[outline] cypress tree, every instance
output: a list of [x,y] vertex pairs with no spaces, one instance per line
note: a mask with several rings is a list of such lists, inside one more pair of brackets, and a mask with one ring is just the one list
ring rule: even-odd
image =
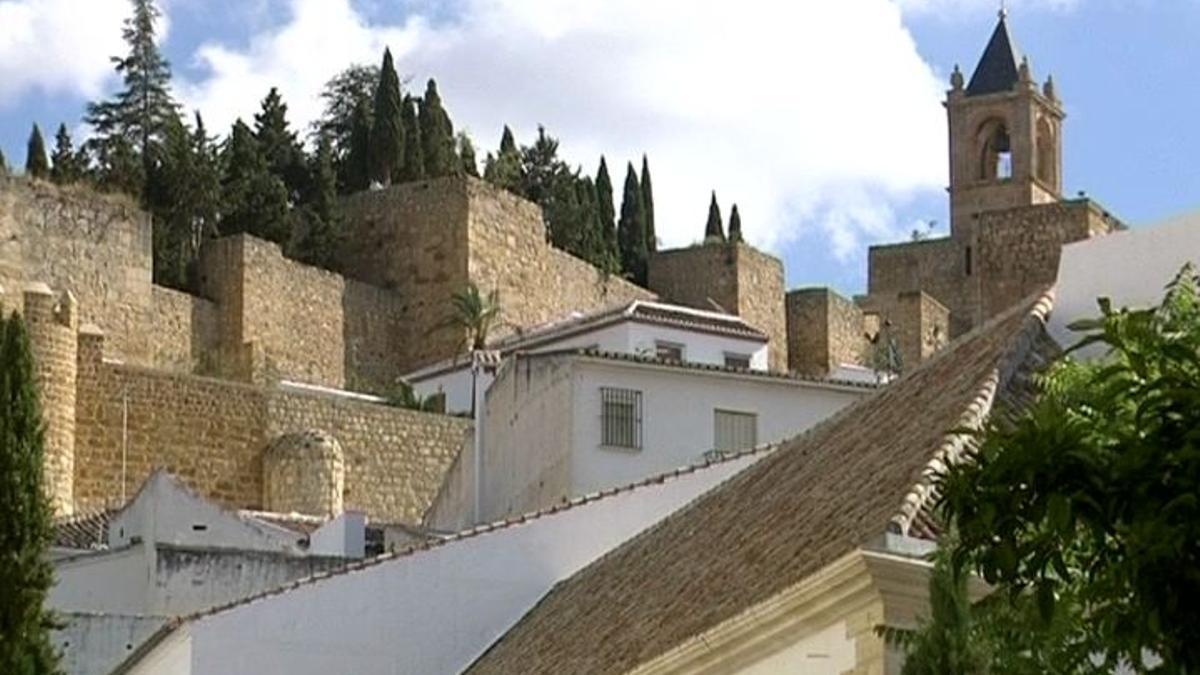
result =
[[375,93],[370,144],[370,177],[372,181],[387,185],[400,176],[405,154],[405,132],[401,118],[402,99],[399,79],[394,67],[393,59],[389,49],[385,49],[380,75],[380,81]]
[[[85,121],[95,129],[97,135],[89,143],[100,161],[102,175],[115,174],[103,180],[111,187],[127,189],[126,183],[133,178],[144,178],[149,168],[151,145],[159,141],[169,121],[178,117],[178,107],[170,93],[170,69],[168,61],[161,56],[155,37],[155,25],[161,14],[153,0],[132,0],[134,14],[125,20],[123,38],[130,48],[126,57],[114,57],[116,71],[123,77],[124,87],[112,100],[88,103]],[[142,163],[141,176],[130,176],[130,157]],[[140,183],[131,193],[141,194]]]
[[272,174],[251,130],[239,119],[234,124],[223,158],[222,203],[224,208],[219,228],[222,235],[246,233],[281,244],[287,243],[288,231],[287,213],[288,209],[286,188],[278,177]]
[[458,134],[458,154],[463,174],[478,178],[479,174],[476,158],[475,148],[469,136],[465,131]]
[[740,217],[737,204],[733,204],[731,211],[729,225],[729,241],[734,242],[742,242],[743,238]]
[[402,175],[403,182],[421,180],[426,177],[426,166],[422,146],[420,132],[416,110],[417,102],[410,96],[405,96],[402,105],[402,124],[405,130],[406,137],[412,141],[405,145],[404,167]]
[[64,124],[60,124],[55,137],[55,148],[51,156],[52,164],[50,174],[52,181],[58,184],[67,184],[79,180],[81,171],[77,168],[77,157],[68,131]]
[[459,166],[456,160],[453,126],[442,104],[435,80],[431,78],[428,82],[424,96],[421,101],[419,116],[420,135],[424,160],[425,174],[430,177],[439,177],[458,173]]
[[521,153],[517,148],[513,134],[510,128],[506,124],[503,131],[499,149],[495,157],[489,154],[485,166],[484,178],[493,184],[518,195],[523,195],[521,186],[522,162]]
[[0,177],[6,176],[9,174],[9,170],[7,162],[2,150],[0,148]]
[[627,168],[618,234],[622,270],[636,283],[645,285],[646,281],[648,250],[646,244],[645,221],[641,190],[636,171],[630,161]]
[[55,617],[43,606],[53,582],[53,569],[47,553],[52,540],[52,510],[44,487],[44,424],[35,388],[34,364],[28,337],[22,320],[15,313],[8,319],[0,318],[0,513],[5,514],[0,520],[0,569],[0,672],[18,674],[59,673],[58,658],[49,639]]
[[603,246],[608,261],[607,270],[612,271],[620,271],[620,254],[617,240],[616,217],[613,198],[612,185],[605,158],[601,156],[595,184],[597,207],[597,220],[596,224],[599,229]]
[[262,152],[266,158],[271,171],[285,184],[289,193],[289,200],[293,203],[298,202],[305,191],[308,173],[303,150],[294,132],[290,130],[287,118],[287,107],[277,89],[272,87],[262,102],[260,112],[255,114],[255,137]]
[[647,156],[643,154],[642,170],[640,187],[642,193],[645,216],[647,247],[650,252],[657,251],[657,240],[655,226],[653,192]]
[[364,190],[369,186],[370,180],[371,131],[367,103],[360,101],[355,108],[350,139],[350,147],[345,163],[345,190],[350,193]]
[[43,138],[39,126],[34,123],[27,145],[27,155],[25,169],[27,175],[35,178],[44,179],[49,176],[49,166]]
[[725,241],[725,237],[721,214],[715,195],[715,191],[713,191],[710,203],[708,216],[705,233],[705,243]]
[[340,235],[340,219],[338,211],[336,175],[333,164],[333,151],[330,138],[324,136],[319,140],[312,164],[311,187],[303,208],[305,224],[296,245],[294,255],[300,261],[327,269],[332,269]]

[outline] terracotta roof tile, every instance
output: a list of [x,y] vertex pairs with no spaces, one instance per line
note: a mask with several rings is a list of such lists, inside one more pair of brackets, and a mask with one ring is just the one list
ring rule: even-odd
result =
[[842,556],[896,528],[920,532],[933,529],[922,515],[930,492],[920,489],[932,460],[953,445],[954,430],[987,414],[994,402],[1008,402],[1010,389],[1028,387],[1027,372],[1042,365],[1049,350],[1043,324],[1051,301],[1043,299],[1011,311],[969,335],[924,365],[782,446],[777,451],[555,587],[548,595],[471,667],[470,673],[624,673],[785,590]]

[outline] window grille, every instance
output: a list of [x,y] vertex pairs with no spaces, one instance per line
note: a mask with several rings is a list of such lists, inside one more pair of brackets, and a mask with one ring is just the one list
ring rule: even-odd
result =
[[725,353],[724,361],[726,368],[749,369],[750,367],[750,356],[742,354]]
[[684,348],[682,344],[666,342],[655,342],[656,358],[660,360],[679,362],[683,361]]
[[601,387],[602,411],[602,446],[636,449],[642,449],[642,393],[635,390]]
[[716,449],[720,451],[738,451],[754,448],[757,444],[757,415],[753,413],[747,413],[722,410],[714,410],[714,444]]

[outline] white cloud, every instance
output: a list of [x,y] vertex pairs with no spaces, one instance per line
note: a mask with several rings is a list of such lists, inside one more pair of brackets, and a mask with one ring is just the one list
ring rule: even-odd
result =
[[539,122],[561,138],[563,155],[593,173],[601,151],[607,154],[619,200],[626,161],[639,162],[642,151],[649,154],[654,180],[659,236],[669,245],[687,244],[701,236],[710,190],[715,188],[724,210],[737,201],[749,239],[776,250],[807,226],[828,232],[831,254],[842,260],[860,253],[863,242],[905,234],[906,227],[894,222],[893,210],[913,195],[941,189],[946,179],[943,84],[919,57],[896,4],[886,0],[784,3],[766,0],[729,3],[608,0],[602,3],[559,0],[459,0],[453,20],[427,20],[418,8],[401,25],[370,25],[344,0],[291,0],[287,19],[240,50],[210,42],[195,54],[210,75],[178,88],[188,105],[200,108],[214,130],[253,113],[269,86],[280,86],[297,124],[319,115],[321,83],[347,63],[377,61],[384,45],[390,45],[402,74],[414,75],[414,86],[436,76],[455,123],[470,130],[483,150],[496,146],[503,123],[511,124],[521,140],[530,141]]
[[998,11],[1002,4],[1006,9],[1017,12],[1049,10],[1054,11],[1073,10],[1082,0],[1003,0],[1003,4],[1000,0],[894,0],[904,13],[934,13],[949,17],[978,16],[980,12],[985,12],[989,10]]
[[113,73],[109,57],[126,52],[121,39],[121,23],[130,10],[128,0],[0,0],[0,107],[13,104],[28,92],[79,94],[90,97],[100,94],[105,82]]

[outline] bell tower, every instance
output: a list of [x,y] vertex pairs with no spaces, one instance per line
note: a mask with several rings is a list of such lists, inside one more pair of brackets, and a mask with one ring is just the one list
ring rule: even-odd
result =
[[1005,11],[1001,10],[997,25],[969,82],[964,85],[963,73],[955,66],[945,104],[949,123],[951,230],[952,238],[969,246],[974,237],[974,222],[980,212],[1058,201],[1062,196],[1062,124],[1065,116],[1051,77],[1040,87],[1033,79],[1028,59],[1020,57],[1010,35]]

